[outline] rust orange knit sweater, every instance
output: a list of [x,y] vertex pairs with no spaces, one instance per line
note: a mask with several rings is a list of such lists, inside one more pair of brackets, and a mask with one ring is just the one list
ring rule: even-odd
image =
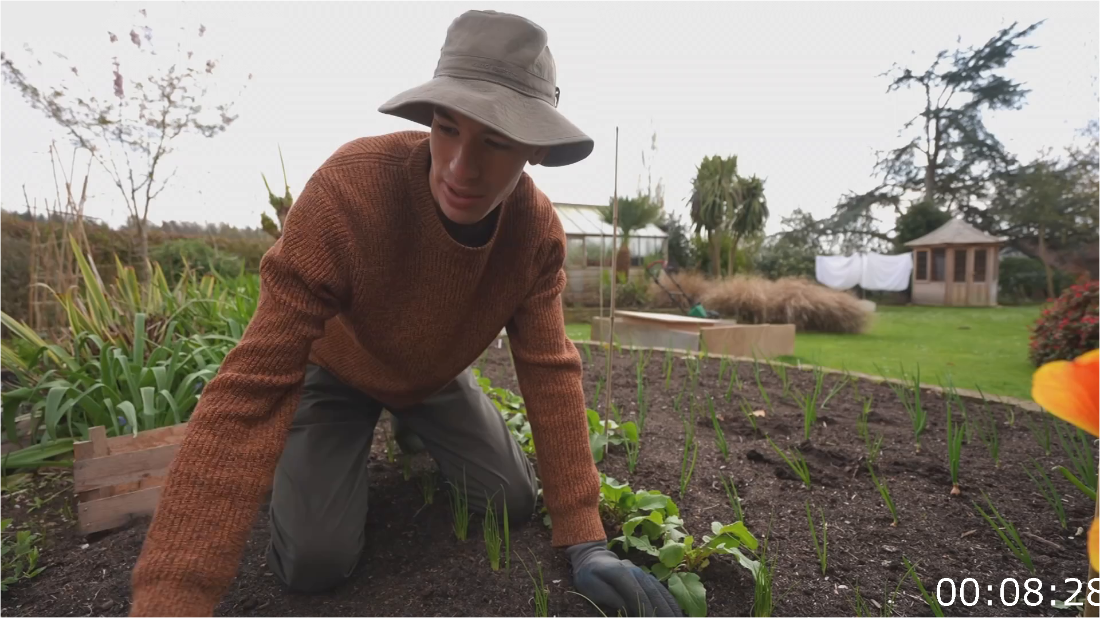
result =
[[496,231],[486,245],[472,249],[453,240],[440,222],[428,184],[429,146],[426,132],[406,132],[352,141],[333,154],[309,180],[285,221],[283,236],[261,260],[261,293],[256,313],[245,334],[204,391],[169,474],[133,577],[132,615],[210,615],[234,577],[261,500],[271,482],[298,401],[307,361],[316,363],[390,407],[398,410],[434,392],[472,364],[505,326],[535,442],[544,500],[553,519],[553,546],[606,539],[598,513],[599,480],[588,442],[580,357],[565,333],[560,294],[564,286],[565,234],[551,204],[526,174],[501,209]]

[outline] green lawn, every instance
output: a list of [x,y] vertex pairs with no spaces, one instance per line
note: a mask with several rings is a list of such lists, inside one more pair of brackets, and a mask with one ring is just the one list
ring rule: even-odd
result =
[[[890,377],[898,377],[900,362],[912,373],[919,364],[922,383],[937,384],[942,376],[950,373],[957,388],[979,388],[986,392],[1030,400],[1030,384],[1033,368],[1028,361],[1028,328],[1040,314],[1039,306],[982,308],[906,307],[880,306],[867,333],[860,335],[846,335],[799,333],[796,338],[795,356],[804,362],[865,373],[878,374],[877,366]],[[587,339],[590,335],[590,326],[586,324],[569,324],[566,329],[573,339]]]

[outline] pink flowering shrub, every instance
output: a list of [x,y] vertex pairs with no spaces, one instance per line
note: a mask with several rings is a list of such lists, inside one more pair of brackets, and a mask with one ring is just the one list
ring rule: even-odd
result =
[[1100,331],[1098,324],[1098,281],[1090,281],[1069,287],[1056,299],[1048,299],[1048,304],[1032,328],[1029,355],[1031,363],[1036,366],[1055,360],[1071,360],[1083,353],[1097,348]]

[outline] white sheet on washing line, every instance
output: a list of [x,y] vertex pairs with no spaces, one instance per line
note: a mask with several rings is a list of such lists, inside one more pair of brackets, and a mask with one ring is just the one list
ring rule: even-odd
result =
[[862,275],[860,285],[864,290],[879,291],[904,291],[909,287],[912,270],[912,253],[897,255],[885,255],[873,253],[862,254],[863,260]]
[[849,290],[860,282],[862,275],[862,260],[859,254],[849,256],[816,256],[816,277],[819,282],[828,287],[838,290]]
[[847,256],[816,256],[816,277],[819,282],[833,289],[842,290],[850,289],[858,285],[868,291],[902,291],[908,288],[912,269],[912,254],[888,255],[873,253],[864,253]]

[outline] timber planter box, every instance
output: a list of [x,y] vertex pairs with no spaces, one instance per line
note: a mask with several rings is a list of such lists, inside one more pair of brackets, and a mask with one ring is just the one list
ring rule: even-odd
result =
[[90,440],[74,443],[73,479],[78,505],[78,530],[85,535],[119,527],[136,518],[152,515],[155,510],[168,469],[184,438],[187,423],[132,434],[108,439],[104,426],[93,427],[89,431]]

